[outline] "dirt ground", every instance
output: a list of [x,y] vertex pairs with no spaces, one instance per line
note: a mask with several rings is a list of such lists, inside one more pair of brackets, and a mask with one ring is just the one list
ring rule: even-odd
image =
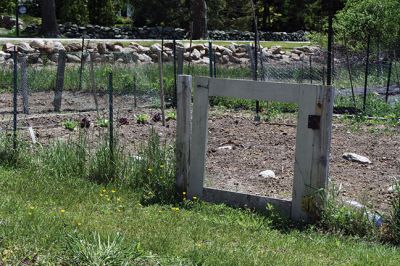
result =
[[[217,188],[285,199],[291,199],[292,190],[296,127],[296,117],[292,115],[285,115],[270,122],[257,123],[253,121],[253,116],[250,112],[213,109],[210,114],[207,159],[207,174],[206,185]],[[364,125],[355,129],[349,122],[334,118],[330,165],[330,177],[334,184],[342,187],[342,195],[347,199],[351,199],[366,203],[381,211],[387,211],[392,194],[388,189],[396,179],[400,181],[400,128],[388,128],[382,125]],[[88,94],[64,92],[63,111],[59,114],[52,112],[53,93],[40,92],[30,95],[30,115],[19,114],[20,135],[28,138],[28,131],[23,128],[29,125],[33,127],[39,142],[45,144],[56,139],[64,139],[77,134],[64,128],[61,123],[69,119],[80,120],[87,116],[92,122],[90,131],[93,136],[100,135],[105,129],[94,126],[96,119],[95,105],[92,96]],[[173,143],[175,135],[175,121],[167,121],[167,127],[163,127],[160,122],[152,122],[147,125],[136,124],[135,116],[146,112],[152,116],[160,111],[147,107],[149,99],[140,98],[138,101],[140,108],[134,108],[134,100],[132,96],[115,96],[114,104],[116,121],[122,117],[129,119],[129,125],[118,125],[119,139],[127,150],[133,153],[138,144],[146,140],[152,127],[165,139]],[[0,129],[11,128],[12,94],[0,94]],[[346,152],[353,152],[367,157],[373,162],[369,165],[362,165],[344,160],[341,155]],[[107,118],[107,95],[99,96],[100,115]],[[258,174],[266,169],[275,171],[276,178],[265,179]]]

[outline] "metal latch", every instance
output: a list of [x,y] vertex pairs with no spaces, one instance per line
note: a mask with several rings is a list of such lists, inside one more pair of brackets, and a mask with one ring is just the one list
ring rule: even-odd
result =
[[308,120],[308,128],[315,130],[320,129],[320,124],[321,116],[317,115],[309,115]]

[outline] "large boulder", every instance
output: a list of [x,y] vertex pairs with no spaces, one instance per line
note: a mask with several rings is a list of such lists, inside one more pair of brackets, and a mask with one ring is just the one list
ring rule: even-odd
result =
[[15,45],[11,43],[5,43],[4,45],[3,43],[2,51],[7,52],[12,52],[14,51],[14,47]]
[[31,46],[34,50],[35,49],[39,50],[44,48],[45,44],[46,43],[42,40],[40,39],[36,39],[30,42],[30,48]]
[[23,43],[18,44],[17,47],[18,51],[22,53],[31,53],[35,51],[28,43],[23,42]]

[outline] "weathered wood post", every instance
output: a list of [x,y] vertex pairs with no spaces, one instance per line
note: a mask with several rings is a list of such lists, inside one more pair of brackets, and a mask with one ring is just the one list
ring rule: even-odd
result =
[[334,92],[333,88],[329,86],[322,86],[316,91],[316,95],[309,97],[301,96],[299,104],[299,110],[296,140],[302,140],[296,142],[294,176],[291,217],[296,221],[307,222],[311,222],[319,217],[321,208],[324,203],[328,181],[329,159],[331,136],[332,113],[333,113]]
[[91,92],[93,96],[96,110],[98,117],[99,115],[98,100],[97,95],[96,86],[94,68],[95,54],[96,53],[92,52],[90,54],[89,72],[91,87]]
[[18,105],[18,101],[17,97],[18,91],[18,66],[17,53],[16,46],[14,46],[13,57],[13,149],[16,150],[17,148],[17,125]]
[[162,55],[163,57],[162,51],[158,51],[158,55],[159,71],[160,92],[160,99],[161,109],[162,121],[162,125],[164,126],[166,125],[165,116],[165,95],[164,91],[163,74],[163,64]]
[[179,193],[187,192],[189,171],[190,165],[190,152],[191,118],[191,106],[192,84],[192,76],[188,75],[178,75],[177,100],[177,117],[176,140],[176,188]]
[[66,53],[64,50],[60,50],[62,51],[59,51],[58,62],[57,72],[56,81],[56,85],[54,99],[54,107],[56,112],[59,112],[61,109],[62,99],[62,95],[64,84],[65,65],[66,61]]
[[28,89],[27,72],[27,58],[26,56],[22,56],[20,59],[21,69],[21,85],[20,89],[22,97],[23,105],[23,113],[28,115],[29,113],[29,93]]

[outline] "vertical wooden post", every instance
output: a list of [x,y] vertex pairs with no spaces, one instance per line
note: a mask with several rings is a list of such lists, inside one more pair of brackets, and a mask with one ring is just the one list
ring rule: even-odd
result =
[[13,149],[16,150],[17,148],[17,116],[18,108],[17,110],[18,104],[17,98],[18,90],[18,68],[17,53],[16,46],[14,46],[13,57],[13,65],[14,69],[13,74]]
[[79,72],[79,91],[83,90],[82,89],[83,78],[83,74],[84,60],[85,62],[84,57],[84,36],[82,36],[82,39],[81,54],[80,71]]
[[366,62],[365,71],[364,89],[363,102],[363,110],[365,113],[366,108],[367,94],[368,83],[369,67],[370,48],[370,46],[371,36],[370,34],[368,35],[367,46]]
[[392,61],[390,61],[388,69],[388,76],[387,83],[386,94],[385,99],[386,103],[388,103],[389,93],[390,84],[391,80],[392,66]]
[[182,75],[184,72],[183,68],[184,64],[184,48],[179,48],[178,51],[178,68],[177,73],[178,75]]
[[95,79],[94,66],[95,57],[95,53],[92,53],[91,51],[90,56],[89,71],[91,86],[91,90],[93,97],[97,114],[99,116],[98,100],[97,95]]
[[57,70],[56,83],[56,89],[54,97],[54,107],[56,112],[59,112],[61,109],[62,99],[62,95],[64,84],[65,62],[66,64],[66,54],[64,50],[60,50],[62,51],[59,51],[58,62]]
[[110,158],[113,162],[114,156],[114,139],[113,116],[113,74],[111,71],[109,74],[109,82],[108,86],[109,98],[109,138]]
[[190,158],[190,146],[191,124],[191,106],[192,84],[192,76],[186,75],[178,75],[177,100],[177,116],[176,139],[176,163],[177,167],[176,172],[176,188],[179,193],[186,192],[188,187],[189,168]]
[[193,112],[197,114],[192,121],[192,136],[190,148],[190,168],[188,184],[188,198],[198,197],[202,197],[203,189],[203,181],[205,173],[206,152],[207,134],[204,133],[208,131],[208,119],[209,97],[209,79],[198,79],[195,84]]
[[292,200],[292,219],[302,222],[309,222],[317,219],[320,213],[320,207],[322,206],[328,182],[328,174],[329,158],[331,135],[331,125],[333,109],[334,91],[331,87],[322,86],[316,91],[316,95],[300,95],[299,104],[299,110],[296,140],[302,140],[296,142],[294,177]]
[[27,58],[26,56],[22,56],[20,59],[21,63],[21,92],[23,104],[23,113],[29,115],[29,93],[28,89],[27,72]]
[[158,56],[159,70],[160,88],[160,98],[161,110],[162,120],[162,124],[164,127],[166,123],[165,118],[165,96],[164,92],[163,75],[163,70],[162,55],[162,51],[158,51]]
[[133,79],[133,88],[134,104],[134,108],[137,108],[137,81],[136,74],[135,72]]

